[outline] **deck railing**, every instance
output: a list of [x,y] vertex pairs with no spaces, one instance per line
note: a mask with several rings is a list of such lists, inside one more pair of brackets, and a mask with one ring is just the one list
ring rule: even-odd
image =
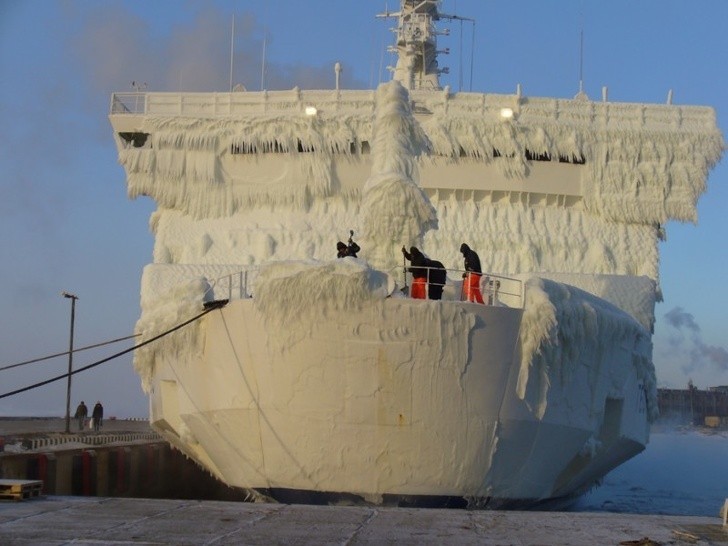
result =
[[128,115],[214,117],[243,116],[263,114],[269,112],[305,115],[307,106],[315,106],[316,110],[322,113],[337,114],[348,112],[358,112],[362,114],[370,114],[374,104],[374,91],[369,90],[344,92],[333,90],[305,90],[293,89],[283,91],[200,93],[174,93],[160,92],[156,93],[136,92],[113,93],[111,97],[110,111],[112,115]]
[[[523,284],[521,280],[490,273],[479,273],[478,288],[483,299],[483,305],[503,305],[522,308],[524,299]],[[443,268],[415,266],[415,269],[425,270],[426,295],[428,299],[438,299],[450,301],[468,301],[468,289],[466,276],[469,272],[457,269],[444,269],[446,275],[444,283],[437,282],[437,278],[442,276],[436,273],[441,272]],[[407,295],[411,295],[411,287],[414,279],[413,274],[407,266],[405,274],[405,287],[402,289]],[[436,295],[439,290],[433,290],[434,287],[439,287],[442,293],[441,297],[434,296],[433,291]]]
[[230,300],[237,299],[245,299],[252,298],[252,291],[253,281],[259,272],[257,268],[247,270],[242,270],[210,281],[210,287],[205,295],[209,295],[214,299],[226,299]]
[[[484,305],[513,307],[522,309],[524,302],[524,289],[522,280],[489,273],[481,273],[479,285]],[[254,284],[259,272],[258,268],[245,269],[210,281],[210,287],[207,294],[210,299],[248,299],[253,297]],[[420,267],[426,271],[427,291],[427,299],[436,299],[429,296],[433,286],[442,286],[442,297],[437,299],[448,301],[466,301],[465,277],[466,271],[455,269],[443,269],[446,273],[445,283],[436,283],[431,279],[435,270],[442,271],[442,268]],[[404,286],[398,288],[401,293],[409,297],[413,279],[411,271],[404,271]],[[390,272],[395,278],[403,272],[398,268]]]
[[[522,96],[518,94],[466,93],[449,93],[426,90],[412,90],[409,95],[416,113],[447,114],[487,119],[501,124],[500,109],[507,107],[518,110],[519,122],[539,125],[552,123],[581,125],[588,124],[609,129],[665,128],[687,130],[714,130],[716,113],[712,108],[699,106],[674,106],[670,104],[653,104],[606,102]],[[204,117],[243,116],[266,113],[305,113],[307,106],[313,106],[322,114],[338,115],[349,112],[370,116],[375,106],[375,90],[303,90],[295,88],[289,90],[267,91],[174,93],[170,92],[121,92],[112,94],[110,108],[111,115],[189,116]]]
[[133,93],[113,93],[111,97],[110,112],[112,114],[146,114],[146,101],[147,93],[143,92],[135,92]]

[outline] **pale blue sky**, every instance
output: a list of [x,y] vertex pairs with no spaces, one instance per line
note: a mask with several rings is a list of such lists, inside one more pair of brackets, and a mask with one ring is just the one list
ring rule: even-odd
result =
[[[230,72],[230,29],[233,12],[236,20],[234,83],[242,82],[251,90],[260,89],[262,38],[267,35],[267,88],[333,87],[333,62],[340,61],[344,68],[342,87],[371,87],[389,76],[379,69],[391,61],[381,50],[391,42],[390,22],[375,20],[374,14],[397,5],[396,0],[226,0],[212,1],[0,0],[0,123],[5,131],[5,145],[0,148],[0,284],[9,288],[0,308],[0,367],[68,349],[70,302],[59,294],[64,290],[78,294],[75,345],[79,347],[129,335],[139,314],[139,285],[142,266],[151,261],[152,239],[146,226],[154,205],[147,199],[128,201],[107,115],[110,93],[131,90],[132,80],[147,82],[149,90],[228,91]],[[445,0],[442,10],[476,19],[472,90],[481,92],[512,93],[520,82],[526,95],[572,98],[578,90],[580,30],[584,30],[584,87],[591,99],[600,100],[602,86],[608,86],[610,101],[663,103],[672,88],[675,104],[713,105],[720,129],[728,128],[727,2],[723,0],[612,0],[605,2],[579,0]],[[663,303],[658,305],[654,358],[660,385],[684,386],[691,377],[700,388],[728,383],[728,296],[724,279],[728,264],[728,167],[725,159],[712,173],[699,207],[699,225],[667,224],[668,242],[661,244]],[[103,401],[109,415],[144,416],[148,408],[128,355],[74,378],[72,403]],[[62,415],[65,411],[65,381],[0,401],[0,415]],[[454,53],[440,62],[452,70],[442,83],[470,88],[471,26],[463,25],[464,56],[459,56],[460,23],[453,23],[450,36],[440,41]],[[66,371],[67,358],[57,359],[0,373],[0,394]],[[129,346],[124,344],[76,354],[75,369]],[[679,308],[682,328],[673,328],[664,315]]]

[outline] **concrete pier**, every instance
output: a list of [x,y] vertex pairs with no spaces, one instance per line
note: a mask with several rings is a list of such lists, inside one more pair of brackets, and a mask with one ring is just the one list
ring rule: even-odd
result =
[[179,451],[174,449],[151,430],[147,421],[106,421],[101,432],[87,431],[75,431],[69,434],[60,432],[64,427],[62,419],[16,419],[0,418],[0,436],[4,441],[4,449],[0,451],[0,479],[42,480],[44,495],[64,495],[227,500],[246,500],[245,493],[225,485]]
[[103,433],[79,432],[51,441],[58,436],[59,420],[23,422],[0,418],[0,436],[9,441],[0,453],[0,478],[44,480],[43,495],[29,499],[0,501],[0,546],[59,545],[69,543],[163,545],[209,544],[221,545],[292,544],[419,544],[538,545],[640,545],[673,544],[728,545],[728,529],[719,517],[646,516],[605,513],[470,511],[459,509],[422,509],[357,506],[318,506],[232,502],[244,500],[240,493],[220,483],[179,452],[152,435],[147,422],[110,424]]
[[0,503],[0,543],[6,546],[59,545],[72,543],[95,544],[182,545],[274,545],[283,544],[314,545],[395,544],[402,545],[469,544],[485,546],[494,545],[549,545],[568,546],[636,544],[644,545],[675,544],[726,545],[728,537],[720,518],[630,515],[607,513],[520,512],[358,507],[342,507],[122,498],[58,497],[51,496],[28,501]]

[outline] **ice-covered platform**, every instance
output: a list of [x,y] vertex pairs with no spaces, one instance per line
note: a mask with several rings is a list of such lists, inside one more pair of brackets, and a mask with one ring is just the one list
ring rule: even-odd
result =
[[217,545],[294,544],[384,544],[573,545],[664,544],[727,544],[728,534],[719,518],[631,515],[608,513],[524,512],[480,511],[354,507],[339,507],[199,501],[66,497],[46,497],[27,501],[0,503],[0,543],[7,546],[36,544],[53,545],[73,543],[96,544],[153,544],[158,545],[213,544]]

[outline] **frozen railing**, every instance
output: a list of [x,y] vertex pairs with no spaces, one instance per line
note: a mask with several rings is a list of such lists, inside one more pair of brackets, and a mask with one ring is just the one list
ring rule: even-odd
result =
[[110,113],[113,114],[146,114],[146,99],[147,93],[141,92],[135,92],[133,93],[113,93],[111,98]]
[[163,92],[155,93],[135,92],[113,93],[111,99],[110,113],[116,115],[180,116],[201,117],[215,117],[245,115],[257,115],[269,112],[306,115],[306,107],[314,106],[318,113],[337,113],[357,112],[370,115],[374,107],[375,91],[368,90],[343,92],[335,90],[293,90],[250,92],[171,93]]
[[[501,124],[501,109],[507,107],[516,110],[520,124],[593,124],[607,128],[663,128],[687,130],[714,130],[716,121],[715,111],[711,107],[695,106],[674,106],[670,104],[653,104],[606,102],[540,97],[527,97],[515,94],[473,93],[424,90],[412,90],[409,97],[416,112],[460,116],[492,120]],[[263,91],[175,93],[171,92],[132,92],[112,93],[109,113],[116,115],[215,117],[243,115],[258,115],[262,113],[298,113],[305,115],[306,107],[314,106],[319,114],[359,113],[370,116],[375,106],[375,90],[303,90],[295,88],[289,90]]]
[[[521,280],[488,273],[481,273],[479,281],[480,291],[485,305],[514,307],[522,308],[524,304],[524,288]],[[466,301],[464,270],[423,267],[415,266],[426,271],[426,278],[427,285],[426,292],[428,299],[438,299],[446,301]],[[258,268],[246,269],[210,281],[210,286],[205,299],[220,300],[248,299],[253,297],[254,284],[259,272]],[[398,288],[404,295],[409,296],[413,278],[408,266],[404,274],[404,286]],[[439,277],[435,271],[441,272],[445,271],[445,282],[434,282]],[[437,290],[432,290],[436,285],[442,288],[442,297],[432,297]],[[402,274],[402,270],[398,268],[390,272],[394,278]]]
[[[449,301],[466,301],[468,297],[467,279],[465,277],[468,272],[463,270],[431,267],[414,266],[414,269],[425,270],[425,278],[427,299],[437,299]],[[478,289],[485,305],[501,305],[511,307],[522,308],[524,300],[524,288],[521,280],[490,273],[481,273],[479,276]],[[404,273],[405,285],[403,292],[410,295],[414,276],[410,270],[411,266],[407,266]],[[442,276],[441,271],[445,271],[445,282],[438,281]],[[442,292],[441,297],[436,296],[439,291],[436,287],[440,288]]]
[[207,299],[217,300],[224,299],[232,300],[235,299],[245,299],[252,298],[252,290],[253,282],[259,272],[257,268],[246,270],[242,270],[210,281],[210,286],[205,295]]

